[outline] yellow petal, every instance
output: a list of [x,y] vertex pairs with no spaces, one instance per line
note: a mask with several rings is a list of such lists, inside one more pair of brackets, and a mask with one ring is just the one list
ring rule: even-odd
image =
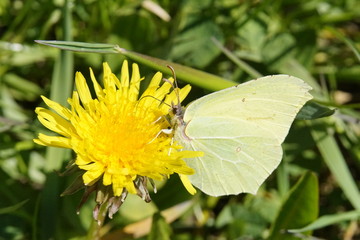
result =
[[85,185],[90,185],[99,179],[103,173],[104,172],[102,168],[100,167],[96,168],[94,168],[91,170],[86,171],[83,175],[83,180]]
[[104,96],[103,90],[100,85],[97,81],[91,68],[90,69],[90,75],[94,88],[96,94],[98,98],[103,98]]
[[87,170],[87,169],[91,169],[92,168],[88,166],[90,162],[91,163],[92,163],[89,158],[85,158],[80,155],[77,155],[77,157],[75,163],[77,165],[82,169]]
[[132,67],[132,74],[130,82],[130,86],[129,90],[128,97],[130,101],[137,101],[138,99],[140,87],[140,82],[145,78],[141,78],[140,75],[139,68],[137,64],[133,64]]
[[157,88],[160,84],[162,80],[162,74],[161,72],[157,72],[153,77],[149,84],[148,88],[156,87]]
[[86,109],[87,107],[88,102],[92,100],[92,97],[85,78],[84,77],[80,72],[76,72],[75,80],[76,88],[82,103]]
[[118,88],[123,87],[127,87],[129,86],[129,82],[130,78],[129,77],[129,73],[128,62],[125,60],[122,65],[121,72],[121,77],[120,79],[121,85],[117,87],[120,87]]
[[59,115],[68,120],[71,116],[71,111],[60,104],[49,99],[44,96],[41,96],[41,97],[47,106],[48,106],[58,113]]
[[42,108],[38,107],[40,108],[36,108],[35,112],[38,114],[38,118],[41,123],[47,128],[55,132],[67,137],[70,137],[73,130],[73,128],[71,124],[67,121],[55,113],[47,109]]
[[109,66],[106,62],[104,63],[103,64],[103,71],[104,69],[103,81],[105,90],[110,90],[114,91],[116,90],[116,86],[117,84],[119,85],[121,84],[117,81],[114,82],[114,79],[112,75],[113,75]]
[[192,195],[194,195],[196,192],[196,190],[191,183],[187,175],[179,174],[181,180],[184,186],[188,192]]
[[62,137],[56,136],[49,136],[40,133],[38,137],[38,139],[34,139],[33,141],[38,144],[46,146],[58,147],[63,148],[71,148],[70,139]]
[[103,184],[106,186],[111,185],[112,181],[112,175],[107,173],[106,171],[103,176]]
[[[189,93],[191,89],[191,86],[189,85],[187,85],[181,89],[177,89],[171,92],[166,98],[163,105],[161,105],[161,109],[163,110],[169,107],[167,106],[173,104],[177,105],[178,104],[178,100],[180,99],[180,102],[182,102]],[[178,98],[179,95],[179,99]]]
[[[113,191],[115,196],[120,196],[122,194],[123,190],[123,188],[114,184],[113,185]],[[134,195],[136,193],[135,191]]]
[[147,89],[145,90],[140,99],[139,105],[145,108],[149,108],[154,104],[157,106],[161,104],[162,98],[158,97],[161,95],[157,91],[159,87],[159,84],[162,78],[162,74],[159,72],[157,72],[152,79]]

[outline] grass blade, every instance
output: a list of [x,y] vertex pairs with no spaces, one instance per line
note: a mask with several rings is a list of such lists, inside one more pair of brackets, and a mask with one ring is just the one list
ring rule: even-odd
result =
[[339,31],[334,28],[330,27],[326,28],[331,32],[337,37],[341,40],[344,41],[347,46],[352,50],[356,57],[359,61],[360,63],[360,53],[356,46],[352,41],[347,38],[343,36],[343,34],[339,32]]
[[344,158],[340,150],[338,145],[335,140],[333,135],[329,131],[326,125],[327,125],[325,121],[319,121],[313,121],[311,133],[324,160],[340,186],[351,203],[355,209],[360,210],[360,193],[354,180],[351,174]]
[[[54,238],[56,230],[59,212],[58,207],[60,205],[59,200],[60,191],[59,186],[59,176],[52,171],[60,169],[64,161],[69,154],[69,149],[64,149],[48,147],[46,153],[46,160],[45,170],[48,174],[41,198],[40,218],[39,221],[42,226],[40,232],[41,238],[44,239]],[[66,105],[67,98],[70,96],[73,85],[73,74],[73,52],[69,51],[61,51],[55,65],[51,86],[51,90],[50,99],[64,105]],[[71,4],[69,0],[65,0],[63,7],[63,28],[65,40],[71,40],[72,36],[72,28]]]
[[11,206],[3,208],[0,208],[0,215],[5,214],[10,214],[15,211],[16,211],[22,207],[25,203],[29,201],[29,199],[28,199]]
[[250,65],[243,61],[235,55],[230,51],[223,46],[221,44],[216,38],[212,38],[212,40],[217,47],[232,61],[241,69],[251,76],[253,78],[259,78],[263,76],[261,73],[260,73],[255,69],[250,66]]
[[40,40],[35,40],[37,43],[53,47],[60,48],[58,49],[73,51],[78,52],[99,53],[118,53],[115,49],[116,45],[114,44],[93,43],[78,42],[70,41],[60,41],[54,40],[56,41]]
[[360,212],[357,210],[353,210],[355,211],[351,211],[343,213],[338,213],[330,215],[326,215],[322,216],[315,221],[308,225],[302,228],[298,229],[289,229],[288,232],[295,233],[299,233],[318,229],[331,225],[339,223],[345,221],[349,221],[358,219],[360,216]]
[[228,80],[224,79],[215,75],[211,74],[192,68],[164,60],[152,57],[134,52],[118,47],[117,46],[117,51],[132,60],[143,64],[167,74],[172,75],[171,70],[166,66],[170,66],[174,68],[177,78],[192,84],[203,88],[208,90],[215,91],[219,90],[236,85],[238,83]]
[[145,65],[169,75],[172,75],[172,71],[166,66],[172,66],[175,70],[177,78],[208,90],[215,91],[236,85],[236,82],[224,79],[215,75],[211,74],[198,70],[178,64],[168,61],[152,57],[138,53],[130,51],[112,44],[90,43],[77,42],[67,41],[54,41],[36,40],[38,43],[66,50],[82,52],[111,53],[119,53],[127,57],[132,60]]

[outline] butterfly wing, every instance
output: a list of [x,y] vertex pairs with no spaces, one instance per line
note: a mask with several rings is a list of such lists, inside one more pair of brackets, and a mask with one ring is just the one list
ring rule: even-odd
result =
[[305,103],[313,97],[307,92],[312,88],[300,79],[286,75],[274,75],[253,80],[240,85],[210,94],[191,103],[187,108],[184,115],[185,126],[180,126],[176,129],[175,138],[183,145],[185,150],[203,151],[205,156],[185,160],[189,166],[195,169],[196,173],[189,177],[192,184],[207,194],[214,196],[236,194],[247,192],[255,194],[260,186],[279,164],[282,158],[282,144],[296,115]]

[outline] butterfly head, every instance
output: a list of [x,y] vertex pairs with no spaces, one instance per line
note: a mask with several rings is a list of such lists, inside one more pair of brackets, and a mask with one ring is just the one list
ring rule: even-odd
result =
[[183,119],[184,112],[184,108],[181,106],[180,93],[180,91],[177,82],[175,71],[173,67],[168,65],[167,67],[172,71],[172,73],[174,80],[173,82],[167,79],[165,79],[163,80],[171,84],[174,91],[176,95],[176,103],[172,102],[171,105],[171,112],[173,116],[172,124],[173,126],[177,124],[180,125],[185,125],[185,123]]

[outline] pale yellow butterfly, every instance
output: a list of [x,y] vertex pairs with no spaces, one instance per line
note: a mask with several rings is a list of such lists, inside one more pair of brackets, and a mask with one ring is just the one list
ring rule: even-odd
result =
[[282,159],[283,153],[281,146],[297,114],[306,102],[312,98],[308,91],[312,88],[302,80],[298,78],[286,75],[273,75],[254,80],[207,95],[190,103],[183,114],[179,109],[173,109],[178,111],[177,118],[178,122],[175,132],[174,139],[184,146],[184,150],[204,151],[204,156],[185,160],[189,166],[195,170],[195,174],[188,177],[191,183],[205,193],[214,196],[237,194],[244,192],[255,194],[263,182],[277,167]]

